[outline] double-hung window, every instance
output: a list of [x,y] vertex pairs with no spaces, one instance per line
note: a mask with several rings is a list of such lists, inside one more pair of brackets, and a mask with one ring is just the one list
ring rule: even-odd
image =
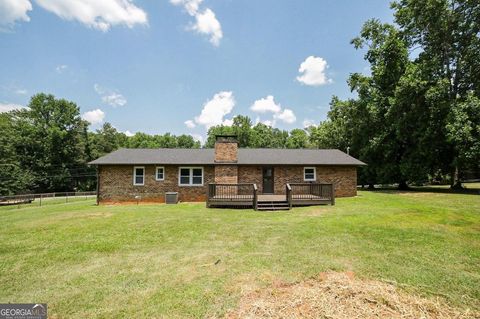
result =
[[316,171],[315,167],[304,167],[304,181],[316,181]]
[[156,167],[156,170],[155,177],[157,181],[164,181],[165,177],[165,172],[164,167]]
[[203,184],[203,168],[201,167],[180,167],[179,170],[179,185],[182,186],[202,186]]
[[137,186],[140,186],[144,185],[145,175],[145,168],[142,166],[135,166],[133,172],[133,184]]

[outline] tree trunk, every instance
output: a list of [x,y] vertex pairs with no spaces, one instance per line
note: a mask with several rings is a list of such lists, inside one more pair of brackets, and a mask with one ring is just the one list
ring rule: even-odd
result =
[[408,190],[409,188],[409,187],[406,181],[400,181],[398,187],[399,190]]
[[463,187],[460,180],[459,175],[459,171],[458,166],[455,166],[455,168],[452,177],[451,185],[451,189],[455,189],[458,190],[463,189]]

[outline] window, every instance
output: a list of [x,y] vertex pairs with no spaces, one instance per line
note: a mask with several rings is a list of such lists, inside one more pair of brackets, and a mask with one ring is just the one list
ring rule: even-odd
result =
[[144,185],[144,175],[145,171],[144,167],[136,166],[134,168],[133,184],[136,185]]
[[316,179],[316,171],[315,167],[305,167],[304,170],[304,181],[315,181]]
[[180,167],[179,172],[179,185],[182,186],[203,186],[203,168],[201,167]]
[[165,174],[164,167],[156,167],[156,172],[155,177],[157,181],[163,181],[165,178]]

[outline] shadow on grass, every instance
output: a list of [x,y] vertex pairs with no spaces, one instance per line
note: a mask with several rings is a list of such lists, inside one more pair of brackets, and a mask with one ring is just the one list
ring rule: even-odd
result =
[[387,186],[377,187],[373,189],[365,188],[359,188],[359,190],[386,193],[406,194],[411,193],[434,193],[455,194],[476,195],[480,195],[480,183],[475,183],[469,184],[465,183],[463,189],[452,189],[449,185],[445,185],[417,186],[411,186],[406,190],[401,190],[396,187],[392,186]]

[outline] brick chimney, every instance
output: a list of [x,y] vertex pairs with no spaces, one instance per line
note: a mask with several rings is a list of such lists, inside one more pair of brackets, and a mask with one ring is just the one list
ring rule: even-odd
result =
[[234,184],[238,183],[238,168],[236,164],[238,159],[238,146],[237,137],[233,135],[216,135],[215,152],[215,183],[226,184]]
[[217,135],[215,145],[215,163],[237,163],[238,155],[238,146],[237,137],[234,135]]

